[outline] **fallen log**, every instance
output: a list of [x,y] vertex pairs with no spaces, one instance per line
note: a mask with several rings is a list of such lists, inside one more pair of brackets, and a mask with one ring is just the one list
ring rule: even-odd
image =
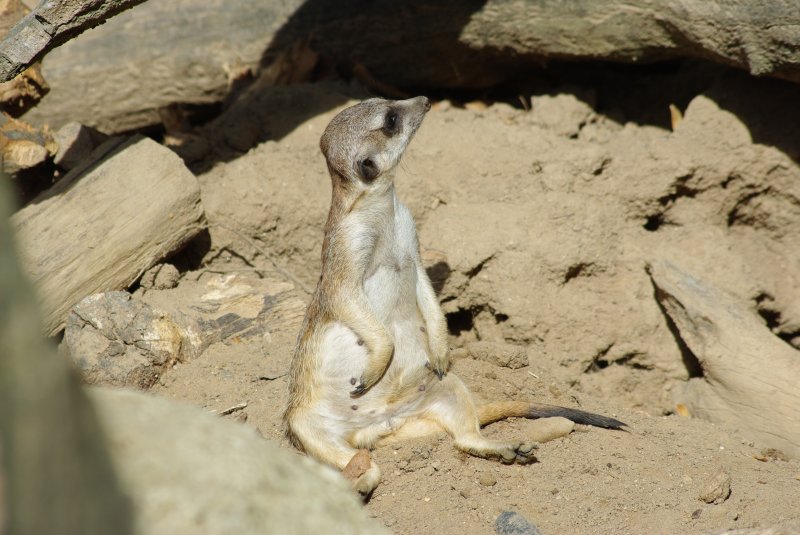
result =
[[19,250],[24,265],[37,286],[42,303],[45,331],[49,336],[63,329],[68,310],[85,296],[100,292],[127,288],[147,269],[169,254],[179,249],[204,228],[205,222],[197,181],[175,154],[149,139],[137,136],[129,139],[115,138],[98,147],[91,158],[71,171],[60,181],[14,215],[12,221],[17,233]]
[[698,0],[579,0],[568,2],[481,0],[439,2],[383,0],[289,0],[282,2],[203,0],[152,0],[71,41],[46,57],[43,71],[53,90],[29,116],[34,124],[49,121],[53,129],[72,119],[111,133],[159,123],[158,109],[173,103],[201,104],[224,101],[238,78],[258,69],[281,64],[286,58],[299,64],[314,58],[304,53],[293,60],[292,50],[303,50],[303,42],[327,59],[350,70],[367,85],[383,91],[428,88],[483,88],[502,83],[553,60],[604,61],[637,64],[680,58],[699,58],[739,68],[756,75],[780,77],[800,82],[800,6],[795,2],[765,2],[761,0],[723,0],[711,3]]
[[0,81],[9,81],[35,62],[50,50],[64,43],[73,37],[88,29],[103,23],[107,19],[145,0],[60,0],[56,2],[42,2],[10,30],[0,42]]
[[[49,87],[41,74],[41,66],[36,62],[12,79],[5,82],[0,82],[0,109],[15,117],[19,116],[36,104],[48,91]],[[5,36],[13,26],[29,12],[25,5],[19,0],[0,0],[0,36]]]
[[702,370],[702,376],[691,378],[675,395],[675,401],[685,406],[690,415],[738,428],[741,434],[759,443],[779,450],[792,457],[800,457],[800,389],[800,352],[774,335],[757,315],[737,299],[687,274],[669,262],[655,260],[647,268],[656,290],[656,297],[671,323],[675,335],[690,354],[687,358],[696,358]]

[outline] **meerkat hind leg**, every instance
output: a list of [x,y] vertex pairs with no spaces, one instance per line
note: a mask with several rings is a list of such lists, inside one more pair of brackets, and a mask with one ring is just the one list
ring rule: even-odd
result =
[[[330,435],[323,430],[310,424],[307,418],[295,418],[291,426],[293,435],[302,445],[303,450],[310,456],[322,462],[343,470],[359,451],[353,447],[342,438]],[[352,488],[366,499],[380,483],[381,474],[379,466],[370,458],[370,466],[362,475],[352,482]]]
[[437,390],[431,392],[431,402],[426,411],[424,417],[435,421],[454,438],[454,447],[471,455],[488,459],[494,459],[507,464],[517,463],[524,464],[536,462],[535,451],[538,447],[535,443],[521,441],[509,442],[491,440],[481,434],[477,410],[465,385],[454,374],[448,374],[437,386]]

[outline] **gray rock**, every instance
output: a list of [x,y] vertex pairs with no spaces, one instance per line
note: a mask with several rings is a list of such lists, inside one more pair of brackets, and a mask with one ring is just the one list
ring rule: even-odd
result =
[[503,511],[498,517],[495,522],[495,530],[498,535],[541,535],[541,532],[530,522],[517,512],[509,511]]
[[358,498],[340,474],[307,458],[288,451],[262,438],[250,427],[218,418],[194,407],[132,391],[91,388],[89,392],[107,432],[111,454],[123,487],[130,497],[136,521],[135,533],[139,535],[240,534],[304,534],[313,533],[372,534],[385,533],[381,526],[367,516]]

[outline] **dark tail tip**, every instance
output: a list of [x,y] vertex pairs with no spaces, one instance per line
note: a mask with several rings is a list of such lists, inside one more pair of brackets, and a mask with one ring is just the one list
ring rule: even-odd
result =
[[559,416],[566,418],[578,424],[587,425],[609,429],[621,429],[628,426],[625,423],[613,418],[581,410],[551,405],[535,405],[532,410],[531,418],[539,418]]

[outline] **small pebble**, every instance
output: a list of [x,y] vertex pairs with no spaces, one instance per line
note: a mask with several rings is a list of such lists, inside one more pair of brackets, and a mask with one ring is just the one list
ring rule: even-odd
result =
[[524,517],[518,513],[511,511],[504,511],[499,515],[495,521],[495,530],[498,535],[541,535],[541,532],[530,522]]
[[691,514],[691,518],[696,520],[697,518],[698,520],[702,513],[702,509],[697,509]]
[[711,504],[721,504],[730,496],[731,490],[731,477],[724,469],[720,469],[707,483],[698,497],[703,502]]
[[493,486],[497,483],[497,479],[491,474],[486,473],[479,476],[479,483],[483,486],[489,487]]

